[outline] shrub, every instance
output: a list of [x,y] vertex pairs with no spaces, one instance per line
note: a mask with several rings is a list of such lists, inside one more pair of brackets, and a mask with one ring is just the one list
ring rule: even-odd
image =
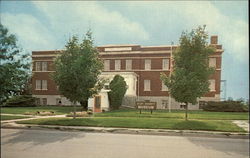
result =
[[127,88],[126,82],[125,81],[123,77],[119,75],[115,75],[114,79],[111,81],[109,86],[111,91],[108,93],[110,104],[110,108],[113,109],[119,109],[120,105],[121,106],[123,98],[126,92]]
[[36,98],[31,96],[32,95],[22,95],[18,96],[13,96],[13,97],[8,99],[3,106],[10,107],[27,107],[36,106],[35,102]]
[[203,110],[207,111],[224,112],[245,112],[249,111],[248,107],[245,105],[244,105],[242,101],[237,101],[229,100],[227,101],[223,101],[219,102],[211,101],[207,102],[203,107]]
[[[75,118],[76,117],[88,117],[92,114],[89,114],[89,112],[84,111],[82,112],[76,112]],[[68,117],[74,117],[74,113],[73,112],[69,112],[71,113],[66,115]]]

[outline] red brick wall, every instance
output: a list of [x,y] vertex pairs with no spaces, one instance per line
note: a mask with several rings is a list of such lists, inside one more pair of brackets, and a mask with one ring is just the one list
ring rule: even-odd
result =
[[[168,92],[164,91],[161,91],[162,87],[162,83],[160,79],[160,73],[163,72],[168,75],[170,71],[152,71],[153,70],[158,70],[162,69],[162,58],[170,58],[170,53],[158,53],[157,52],[148,54],[147,53],[129,54],[130,53],[122,54],[106,54],[102,53],[99,58],[110,60],[110,70],[114,72],[115,66],[115,59],[121,60],[121,71],[126,71],[125,68],[126,59],[132,59],[132,69],[131,71],[136,73],[139,77],[139,92],[140,96],[168,96]],[[60,94],[57,92],[56,85],[50,77],[48,72],[34,72],[32,79],[32,94],[56,95]],[[216,79],[215,87],[216,92],[210,92],[205,95],[205,97],[213,97],[217,94],[220,94],[220,90],[221,70],[217,70],[216,70],[214,74],[209,79]],[[36,80],[47,80],[48,91],[40,90],[35,90]],[[141,51],[145,49],[145,52],[154,50],[155,51],[159,50],[160,51],[164,50],[169,51],[171,47],[158,48],[160,47],[154,48],[142,48],[139,46],[133,46],[133,50],[139,50]],[[217,51],[212,55],[216,55],[216,68],[221,69],[221,57],[222,51]],[[56,52],[52,51],[44,51],[46,52],[40,51],[42,52],[33,52],[32,55],[56,55],[59,51]],[[35,70],[35,60],[53,60],[55,57],[33,57],[33,70]],[[144,80],[151,80],[151,91],[144,91]],[[151,59],[151,70],[147,71],[144,70],[145,59]],[[54,71],[53,61],[48,61],[48,71]],[[104,47],[97,49],[104,51]]]

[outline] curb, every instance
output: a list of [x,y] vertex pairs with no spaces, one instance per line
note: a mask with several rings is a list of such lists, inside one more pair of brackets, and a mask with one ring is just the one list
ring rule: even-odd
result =
[[228,138],[245,139],[249,139],[249,133],[242,133],[226,132],[208,131],[204,131],[184,130],[177,130],[157,129],[147,129],[127,128],[117,128],[101,127],[97,127],[77,126],[65,126],[45,125],[38,125],[18,124],[17,124],[13,122],[11,123],[7,123],[1,124],[1,128],[14,129],[26,129],[43,130],[50,129],[54,130],[69,131],[81,131],[85,132],[104,133],[125,134],[145,135],[149,135],[170,136],[185,136],[202,137],[223,138]]

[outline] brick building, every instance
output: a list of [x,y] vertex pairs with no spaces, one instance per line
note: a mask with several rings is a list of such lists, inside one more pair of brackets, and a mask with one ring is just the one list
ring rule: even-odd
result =
[[[104,63],[104,69],[101,75],[101,77],[112,79],[115,74],[123,75],[127,83],[128,87],[123,103],[124,105],[134,105],[136,100],[148,100],[157,102],[157,108],[162,109],[168,108],[175,109],[181,109],[180,103],[175,102],[173,98],[171,99],[169,96],[168,88],[164,85],[160,79],[160,73],[162,72],[169,75],[173,65],[172,58],[172,53],[177,47],[177,45],[159,46],[122,45],[108,45],[97,47],[100,53],[99,54]],[[32,88],[32,92],[33,96],[37,97],[40,104],[59,105],[57,104],[70,105],[71,103],[67,99],[59,94],[57,90],[57,86],[55,84],[50,78],[50,73],[54,72],[53,61],[61,52],[56,50],[54,51],[33,51],[32,54],[33,67]],[[210,78],[210,92],[206,94],[198,100],[202,101],[215,100],[220,100],[220,91],[221,69],[222,54],[223,52],[222,45],[218,45],[218,36],[211,36],[211,44],[216,48],[216,52],[209,57],[209,64],[211,67],[215,67],[216,71]],[[189,106],[190,109],[199,109],[199,105]]]

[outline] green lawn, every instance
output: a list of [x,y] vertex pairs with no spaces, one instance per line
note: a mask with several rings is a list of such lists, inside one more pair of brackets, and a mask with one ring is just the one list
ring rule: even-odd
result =
[[[73,107],[72,106],[68,107],[49,106],[39,106],[37,107],[1,107],[1,113],[14,114],[25,114],[26,112],[35,113],[37,111],[54,111],[56,115],[59,114],[67,114],[73,111]],[[82,107],[77,107],[77,111],[81,111]]]
[[[153,111],[153,114],[150,114],[150,111],[142,111],[142,114],[139,114],[139,110],[132,109],[126,110],[122,109],[124,110],[117,110],[103,113],[99,113],[95,114],[95,116],[100,117],[142,117],[161,118],[167,118],[184,119],[185,115],[185,111],[179,110],[172,110],[169,114],[168,110],[157,110]],[[189,119],[196,119],[215,120],[248,120],[249,118],[249,114],[246,112],[211,112],[201,111],[195,110],[197,111],[189,111],[188,114]]]
[[59,118],[41,119],[22,121],[18,121],[17,123],[29,124],[48,125],[52,125],[75,126],[88,126],[111,127],[126,127],[131,128],[162,129],[167,129],[190,130],[201,130],[216,131],[239,132],[245,132],[245,131],[229,121],[209,120],[193,120],[185,121],[182,119],[178,119],[156,118],[146,118],[130,117],[132,118],[124,117],[97,117],[93,118],[78,118],[74,119],[70,118]]
[[0,115],[2,121],[5,120],[12,120],[17,119],[28,118],[30,117],[20,116],[16,116],[4,115]]

